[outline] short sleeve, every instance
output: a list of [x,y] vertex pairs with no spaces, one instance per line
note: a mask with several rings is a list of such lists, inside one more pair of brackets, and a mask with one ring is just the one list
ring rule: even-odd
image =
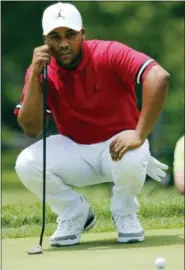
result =
[[158,65],[158,63],[153,59],[147,55],[138,51],[135,50],[121,43],[117,42],[112,42],[109,47],[108,55],[109,57],[109,62],[111,66],[116,72],[123,81],[128,80],[129,80],[133,83],[141,84],[146,76],[148,72],[154,65]]
[[[27,90],[27,87],[30,73],[30,69],[28,68],[26,72],[24,86],[22,90],[22,93],[20,101],[16,106],[14,110],[14,114],[17,116],[19,112],[19,111],[21,108],[24,98],[25,94]],[[50,115],[51,113],[51,111],[48,106],[47,110],[47,114]],[[40,78],[41,84],[42,82],[42,76],[41,74]]]
[[184,136],[182,137],[177,141],[174,152],[174,172],[175,172],[180,169],[183,169],[184,167]]

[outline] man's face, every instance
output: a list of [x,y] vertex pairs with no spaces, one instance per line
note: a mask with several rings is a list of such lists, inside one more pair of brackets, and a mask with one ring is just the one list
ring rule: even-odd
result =
[[52,55],[56,58],[57,62],[62,66],[66,67],[74,62],[79,56],[81,52],[82,44],[84,37],[85,31],[84,27],[80,32],[77,32],[71,29],[65,27],[61,27],[55,29],[46,36],[45,35],[45,40],[46,44],[50,47]]

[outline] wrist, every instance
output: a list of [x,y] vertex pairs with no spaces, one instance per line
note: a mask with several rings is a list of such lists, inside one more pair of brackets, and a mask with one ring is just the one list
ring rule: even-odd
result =
[[31,65],[30,70],[30,77],[37,79],[41,80],[40,79],[40,77],[41,73],[39,69],[39,71],[36,69]]
[[146,140],[147,136],[144,132],[141,131],[136,128],[137,135],[140,141],[141,140],[143,142]]

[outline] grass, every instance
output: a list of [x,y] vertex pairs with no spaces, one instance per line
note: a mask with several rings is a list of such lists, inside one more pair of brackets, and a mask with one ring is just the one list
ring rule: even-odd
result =
[[[139,197],[141,209],[139,214],[142,223],[145,229],[177,228],[184,226],[184,212],[183,197],[179,196],[174,189],[160,189],[159,185],[153,182],[154,183],[147,183]],[[30,204],[30,201],[16,204],[7,204],[2,206],[2,238],[13,237],[31,237],[39,234],[41,221],[41,205],[39,201]],[[107,196],[109,193],[108,187],[105,186],[100,188],[98,187],[80,190],[82,194],[86,195],[95,211],[97,218],[97,226],[91,231],[96,232],[102,232],[115,230],[111,220],[111,215],[109,207],[110,205],[110,195],[108,199]],[[47,217],[46,236],[52,233],[56,226],[56,215],[53,213],[47,205]],[[14,197],[13,192],[11,197]]]
[[[23,186],[12,169],[14,165],[17,154],[17,151],[11,154],[6,152],[2,157],[2,208],[2,238],[15,237],[30,237],[39,235],[41,224],[41,205],[36,196],[32,194],[27,190]],[[167,188],[153,181],[148,181],[144,187],[139,197],[141,208],[139,215],[140,215],[140,219],[145,229],[177,228],[182,228],[184,225],[184,198],[177,193],[174,187]],[[97,217],[97,224],[95,228],[93,228],[92,232],[109,232],[115,230],[111,220],[110,206],[111,188],[111,184],[105,184],[81,189],[75,189],[86,196],[94,209]],[[56,228],[56,215],[52,213],[49,207],[47,205],[46,235],[50,235]]]

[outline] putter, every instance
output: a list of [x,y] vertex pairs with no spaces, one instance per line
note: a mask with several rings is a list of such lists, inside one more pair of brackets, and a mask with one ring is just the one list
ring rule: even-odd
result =
[[43,243],[43,239],[45,228],[45,224],[46,200],[46,136],[47,128],[46,124],[47,116],[47,65],[45,65],[42,72],[43,80],[43,190],[42,209],[42,227],[40,237],[39,245],[35,247],[28,250],[27,252],[29,255],[36,254],[41,254],[43,253],[43,249],[42,245]]

